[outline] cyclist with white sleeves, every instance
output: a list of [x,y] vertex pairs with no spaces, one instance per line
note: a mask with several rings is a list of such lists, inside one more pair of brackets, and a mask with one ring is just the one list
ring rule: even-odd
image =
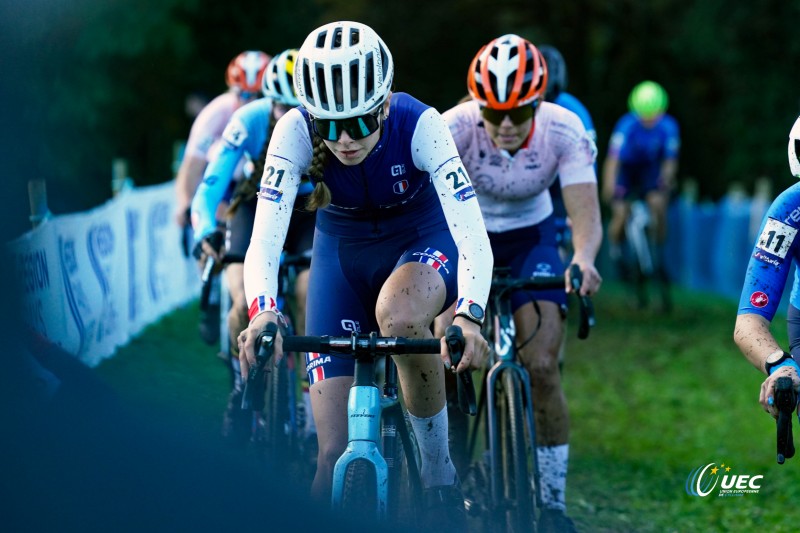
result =
[[[235,110],[260,96],[262,75],[271,57],[260,51],[246,51],[239,54],[231,60],[226,70],[226,80],[229,90],[216,97],[203,108],[194,120],[175,181],[176,195],[175,222],[184,229],[191,224],[189,215],[191,203],[208,164],[215,159],[220,148],[222,132]],[[209,307],[208,311],[201,311],[199,328],[201,338],[209,345],[217,344],[219,337],[219,302]],[[239,164],[236,170],[238,177],[242,174],[243,165]]]
[[[767,376],[760,389],[759,401],[764,410],[777,418],[777,408],[774,404],[775,386],[779,377],[787,376],[792,379],[795,390],[800,390],[800,367],[797,361],[800,357],[800,277],[795,273],[787,314],[789,352],[784,351],[769,329],[778,308],[793,264],[800,262],[800,214],[800,182],[783,191],[774,201],[763,218],[760,234],[750,257],[740,299],[738,315],[735,323],[734,340],[748,361]],[[790,171],[796,178],[800,178],[800,116],[790,131],[788,149]]]
[[[260,190],[254,231],[245,262],[245,288],[250,305],[250,327],[240,335],[242,373],[255,363],[254,343],[266,323],[275,322],[278,260],[302,174],[309,173],[316,184],[308,205],[317,212],[308,297],[306,332],[310,335],[348,335],[353,331],[416,338],[431,338],[430,326],[434,318],[458,299],[454,322],[463,328],[466,344],[459,372],[465,371],[473,358],[484,359],[489,349],[479,330],[489,289],[492,265],[491,253],[478,202],[445,122],[437,111],[405,93],[391,93],[394,64],[387,46],[371,28],[358,22],[333,22],[313,31],[301,47],[295,69],[295,87],[302,107],[289,111],[278,123],[271,138]],[[465,528],[464,504],[456,472],[449,457],[443,372],[450,362],[443,340],[441,355],[395,357],[406,404],[421,453],[421,472],[428,525]],[[330,501],[333,466],[347,445],[347,394],[353,382],[354,361],[320,354],[308,354],[308,369],[319,448],[317,470],[312,489],[315,499]],[[275,342],[277,355],[281,353],[281,336]]]
[[[570,262],[578,265],[584,274],[580,294],[592,295],[600,288],[601,278],[594,263],[602,238],[602,231],[595,168],[596,147],[578,116],[563,107],[544,101],[547,84],[547,70],[543,57],[531,42],[509,33],[491,41],[478,52],[468,69],[468,88],[473,100],[459,105],[444,113],[464,164],[474,183],[491,243],[496,265],[511,267],[511,276],[521,278],[554,273],[565,275],[565,287],[570,290],[565,266],[558,252],[552,202],[548,190],[558,175],[567,212],[573,223],[574,254]],[[513,293],[511,300],[521,358],[532,378],[532,393],[537,431],[537,455],[541,473],[543,508],[539,523],[539,531],[568,531],[574,526],[565,514],[565,492],[567,468],[569,419],[566,401],[560,379],[558,355],[564,332],[566,290]]]
[[[237,336],[248,325],[247,304],[244,292],[243,263],[252,232],[256,206],[256,195],[270,136],[278,120],[292,107],[299,105],[293,90],[293,73],[296,50],[289,49],[277,55],[269,64],[262,78],[262,89],[264,97],[249,103],[235,111],[223,132],[218,156],[208,167],[192,203],[192,219],[195,238],[195,256],[203,258],[209,255],[223,264],[231,299],[228,321],[230,340],[230,361],[233,378],[232,388],[224,421],[223,434],[242,444],[250,435],[251,413],[240,409],[243,387],[239,366]],[[294,210],[291,229],[285,248],[290,255],[301,255],[310,250],[313,237],[314,215],[305,211]],[[223,239],[216,220],[216,211],[233,182],[237,184],[227,212],[227,228],[224,240],[224,251],[218,248]],[[295,299],[300,313],[304,316],[308,274],[306,269],[297,278]],[[250,177],[236,180],[235,173],[240,161],[245,157],[255,164]],[[309,195],[311,188],[310,183],[304,182],[300,194]]]

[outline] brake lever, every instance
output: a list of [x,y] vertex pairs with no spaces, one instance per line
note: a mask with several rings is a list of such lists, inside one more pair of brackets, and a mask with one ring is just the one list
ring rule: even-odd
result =
[[794,389],[793,383],[791,378],[786,376],[778,377],[775,387],[775,404],[778,410],[778,416],[776,421],[777,437],[777,460],[778,464],[783,464],[785,460],[795,455],[795,449],[793,441],[792,426],[792,417],[797,405],[797,394]]
[[591,328],[595,326],[596,322],[594,312],[593,302],[590,297],[584,295],[580,295],[580,289],[583,280],[583,276],[579,266],[573,263],[570,267],[570,283],[572,288],[579,300],[579,304],[580,316],[578,334],[578,339],[587,339]]
[[256,343],[256,364],[249,368],[248,375],[244,385],[241,406],[242,410],[259,410],[263,408],[264,401],[263,392],[264,384],[263,375],[266,370],[267,364],[274,352],[274,344],[277,333],[277,325],[269,321],[258,335]]
[[[471,370],[468,369],[461,373],[457,374],[457,382],[458,400],[461,411],[472,416],[477,415],[477,404],[476,395],[471,373]],[[459,326],[451,325],[446,329],[445,338],[452,363],[452,368],[457,368],[463,354],[465,343],[462,330]]]

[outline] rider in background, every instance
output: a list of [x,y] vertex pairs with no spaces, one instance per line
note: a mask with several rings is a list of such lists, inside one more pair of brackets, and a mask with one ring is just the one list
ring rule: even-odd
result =
[[567,268],[560,256],[556,239],[553,208],[548,189],[559,175],[566,210],[573,223],[574,254],[570,260],[583,272],[582,296],[594,294],[600,288],[601,278],[594,264],[602,239],[602,230],[595,169],[596,146],[577,115],[563,107],[543,101],[547,84],[547,69],[543,56],[531,42],[509,33],[491,41],[478,52],[468,69],[468,89],[473,100],[459,105],[444,113],[464,164],[473,179],[497,266],[511,267],[511,277],[524,278],[540,275],[564,275],[566,289],[514,293],[511,300],[521,359],[531,376],[537,438],[536,451],[541,473],[543,508],[538,531],[569,531],[575,528],[566,514],[565,494],[567,469],[569,420],[567,405],[560,378],[558,356],[564,333],[567,290],[572,290],[566,277]]
[[[279,256],[302,175],[309,172],[316,186],[307,206],[317,212],[307,310],[306,334],[341,336],[379,331],[381,335],[432,339],[430,326],[434,318],[458,299],[454,323],[463,328],[466,344],[458,372],[466,371],[473,358],[484,358],[489,349],[480,332],[481,314],[488,297],[492,264],[491,252],[476,197],[444,120],[436,110],[403,93],[391,93],[394,63],[386,44],[369,26],[355,22],[331,22],[311,32],[300,49],[295,70],[295,88],[302,107],[291,110],[278,122],[270,142],[260,192],[253,235],[245,262],[245,288],[250,305],[250,327],[240,335],[242,373],[255,363],[255,341],[267,323],[277,321],[276,297]],[[436,525],[448,531],[463,531],[466,523],[463,495],[449,454],[443,373],[451,364],[443,339],[441,355],[395,357],[407,409],[420,451],[425,526]],[[333,467],[344,451],[348,439],[347,404],[354,373],[354,360],[312,353],[307,358],[314,418],[317,426],[319,453],[312,494],[320,505],[330,501]],[[275,343],[275,354],[281,355],[282,339],[279,333]]]
[[[760,387],[759,401],[763,409],[774,417],[778,414],[774,401],[775,387],[778,377],[787,376],[792,379],[795,390],[800,389],[800,367],[797,361],[800,356],[800,291],[796,271],[787,313],[788,344],[789,352],[784,351],[770,330],[771,323],[778,309],[793,263],[800,264],[800,219],[796,215],[800,207],[800,182],[788,188],[774,200],[763,219],[760,234],[756,241],[750,258],[740,299],[734,334],[734,341],[748,361],[767,377]],[[788,149],[790,171],[796,178],[800,178],[800,116],[790,131]]]
[[[176,177],[176,199],[175,222],[183,228],[191,224],[189,213],[192,200],[209,163],[217,157],[222,133],[231,116],[237,109],[261,95],[261,79],[270,57],[262,51],[245,51],[233,58],[227,67],[226,74],[227,91],[211,100],[199,113],[193,123]],[[207,344],[212,345],[217,342],[219,335],[219,303],[215,302],[201,318],[200,325],[200,335]],[[213,221],[224,220],[223,209]],[[238,166],[236,174],[241,175],[242,167]]]
[[[675,188],[680,146],[681,142],[678,123],[674,117],[666,113],[668,106],[668,95],[661,85],[652,81],[643,81],[635,86],[631,92],[628,101],[629,111],[618,120],[611,135],[607,156],[603,166],[603,198],[611,204],[612,216],[609,226],[610,257],[624,273],[621,245],[624,239],[625,223],[630,213],[632,199],[642,199],[646,201],[654,224],[651,228],[655,249],[654,264],[666,287],[667,279],[663,259],[663,249],[667,234],[667,212],[671,191]],[[669,307],[668,294],[664,291],[665,308]]]
[[[236,110],[222,133],[221,144],[216,159],[209,164],[193,201],[191,215],[195,238],[195,254],[203,263],[208,255],[224,266],[231,302],[228,318],[230,341],[229,355],[233,381],[223,428],[224,435],[241,444],[250,436],[252,413],[240,410],[243,388],[240,371],[237,337],[248,326],[247,303],[244,292],[243,263],[252,232],[256,209],[258,184],[263,171],[268,141],[277,122],[288,110],[300,104],[294,93],[293,80],[295,49],[282,52],[270,61],[262,79],[263,97]],[[314,228],[314,214],[303,210],[294,210],[285,249],[290,255],[301,255],[310,251]],[[227,227],[224,238],[224,250],[213,244],[223,242],[215,213],[233,182],[236,186],[226,213]],[[302,332],[308,274],[308,269],[298,275],[296,286],[296,303],[298,307],[299,331]],[[235,181],[235,172],[242,158],[254,162],[249,175]],[[299,195],[311,193],[311,183],[305,182]]]
[[[576,97],[567,91],[568,73],[565,61],[559,50],[551,45],[544,44],[537,46],[547,65],[548,78],[545,96],[545,101],[554,103],[572,111],[577,114],[592,140],[596,142],[596,133],[593,121],[587,107]],[[560,184],[557,179],[549,189],[553,204],[556,227],[558,232],[558,242],[564,261],[570,260],[568,254],[571,250],[571,237],[570,222],[567,216],[562,196]]]

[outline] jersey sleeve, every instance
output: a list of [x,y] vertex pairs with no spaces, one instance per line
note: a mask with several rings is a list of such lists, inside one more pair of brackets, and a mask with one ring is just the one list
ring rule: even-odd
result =
[[420,169],[428,171],[441,203],[449,228],[459,252],[458,273],[458,300],[456,312],[465,311],[470,302],[476,302],[485,307],[488,297],[491,282],[493,259],[491,248],[476,195],[445,121],[435,109],[430,108],[421,115],[412,139],[412,151],[415,165]]
[[226,93],[215,98],[201,110],[193,122],[184,152],[184,157],[197,157],[207,159],[209,151],[223,130],[231,114],[230,96]]
[[473,122],[470,117],[469,106],[474,104],[471,102],[465,102],[450,109],[442,114],[442,116],[447,124],[459,154],[463,154],[469,149],[472,137],[472,126]]
[[244,262],[244,285],[246,297],[250,305],[249,315],[252,320],[256,315],[274,308],[278,290],[278,272],[281,252],[285,241],[297,192],[303,175],[310,165],[312,150],[311,139],[303,116],[296,108],[286,113],[277,123],[270,139],[264,170],[261,180],[251,241]]
[[207,167],[202,181],[197,190],[193,199],[191,208],[192,222],[196,243],[212,232],[216,226],[215,214],[218,206],[225,194],[240,160],[245,151],[245,142],[248,137],[248,129],[237,111],[225,128],[222,135],[223,142],[216,158],[211,161]]
[[800,219],[800,183],[783,192],[771,205],[764,218],[750,257],[740,298],[738,314],[758,314],[772,321],[780,303],[793,262],[800,251],[798,247],[800,240],[797,236]]
[[677,159],[680,151],[681,141],[679,127],[677,122],[672,116],[665,116],[665,153],[664,155],[665,159]]
[[595,164],[597,153],[596,144],[587,131],[577,114],[569,110],[559,108],[558,118],[552,124],[550,133],[553,144],[558,157],[558,174],[562,188],[566,186],[584,183],[597,183]]

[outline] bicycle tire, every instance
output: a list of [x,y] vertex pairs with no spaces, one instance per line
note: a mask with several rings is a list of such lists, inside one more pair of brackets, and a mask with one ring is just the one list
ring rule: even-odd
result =
[[345,473],[341,504],[341,511],[344,517],[357,517],[368,523],[376,523],[378,519],[378,509],[377,478],[374,465],[366,459],[355,459],[348,464]]
[[278,460],[280,465],[286,460],[290,459],[289,453],[294,449],[292,439],[293,434],[289,427],[290,423],[289,402],[289,383],[287,363],[287,357],[284,357],[270,373],[266,383],[264,415],[264,442],[267,452],[272,460]]
[[534,496],[530,479],[530,450],[532,449],[526,441],[525,422],[522,387],[523,383],[515,372],[505,371],[501,377],[503,386],[503,400],[500,414],[502,426],[501,434],[503,458],[503,486],[506,505],[504,506],[506,531],[510,533],[527,530],[534,526]]
[[384,424],[382,429],[383,455],[388,465],[389,496],[387,510],[390,523],[416,528],[421,509],[420,495],[422,494],[422,488],[419,470],[419,455],[416,443],[405,416],[399,405],[384,410]]

